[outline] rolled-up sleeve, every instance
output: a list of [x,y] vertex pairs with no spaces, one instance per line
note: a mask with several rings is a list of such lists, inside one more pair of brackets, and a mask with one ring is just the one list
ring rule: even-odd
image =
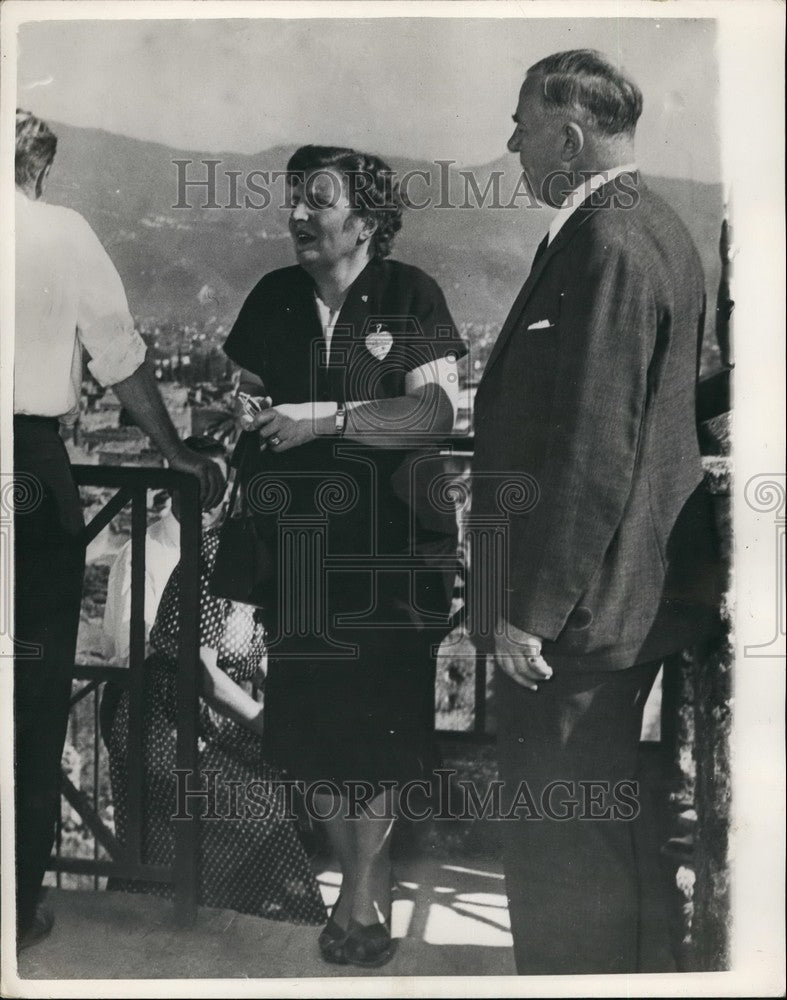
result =
[[141,336],[135,331],[121,279],[111,259],[98,238],[85,220],[81,219],[77,236],[79,245],[75,249],[79,278],[79,298],[77,312],[77,327],[79,339],[90,356],[89,369],[99,383],[108,386],[121,382],[136,372],[145,359],[147,348]]

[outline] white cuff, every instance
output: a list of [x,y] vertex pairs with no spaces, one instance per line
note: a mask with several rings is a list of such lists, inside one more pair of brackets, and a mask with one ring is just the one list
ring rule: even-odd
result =
[[121,382],[136,372],[145,360],[147,349],[145,342],[137,332],[133,330],[129,332],[118,332],[116,339],[111,340],[107,349],[88,363],[88,368],[99,383],[105,387]]

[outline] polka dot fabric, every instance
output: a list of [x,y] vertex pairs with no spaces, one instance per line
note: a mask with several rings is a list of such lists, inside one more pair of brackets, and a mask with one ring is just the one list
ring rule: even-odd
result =
[[[321,896],[293,820],[287,819],[277,773],[263,761],[261,740],[255,734],[212,710],[200,700],[199,768],[219,772],[216,782],[216,811],[222,818],[200,822],[200,903],[205,906],[225,908],[266,918],[315,925],[325,923],[326,915]],[[144,811],[142,857],[146,863],[171,865],[174,854],[174,823],[171,817],[176,811],[175,749],[176,745],[175,683],[179,614],[179,568],[175,569],[165,590],[151,634],[153,653],[145,663],[144,717]],[[237,683],[254,678],[264,652],[263,632],[251,608],[211,596],[206,588],[218,545],[218,534],[205,531],[202,542],[200,643],[218,651],[218,665]],[[123,693],[110,732],[110,768],[118,839],[125,844],[128,817],[128,694]],[[153,883],[111,879],[108,888],[132,892],[148,892],[171,897],[172,887]],[[243,790],[251,785],[251,795],[244,801]]]
[[[203,532],[202,545],[202,561],[200,577],[200,645],[216,650],[220,668],[232,673],[236,680],[250,680],[264,653],[264,634],[262,626],[256,622],[252,607],[213,596],[208,589],[209,578],[218,548],[218,530]],[[180,564],[175,569],[165,589],[159,610],[150,635],[151,647],[174,663],[178,656]]]

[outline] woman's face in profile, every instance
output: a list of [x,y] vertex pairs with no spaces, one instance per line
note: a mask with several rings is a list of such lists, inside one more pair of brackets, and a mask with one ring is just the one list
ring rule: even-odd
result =
[[354,257],[360,252],[365,252],[369,245],[368,227],[362,217],[352,211],[344,177],[334,169],[322,168],[309,173],[302,182],[294,177],[289,187],[290,199],[289,226],[298,262],[306,269],[329,270],[343,260]]

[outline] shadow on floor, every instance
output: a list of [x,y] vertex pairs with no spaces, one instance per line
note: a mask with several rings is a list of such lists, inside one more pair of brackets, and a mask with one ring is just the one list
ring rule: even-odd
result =
[[[292,977],[427,976],[515,975],[503,878],[496,863],[482,864],[475,859],[468,864],[423,860],[396,864],[398,884],[392,915],[393,933],[400,943],[394,959],[379,971],[326,965],[321,959],[315,942],[320,929],[270,921],[225,910],[201,909],[196,926],[185,930],[174,926],[171,903],[151,896],[104,892],[49,890],[48,901],[57,916],[52,936],[19,956],[19,976],[24,979],[288,978]],[[319,880],[327,904],[332,904],[338,891],[339,873],[330,867],[319,871]]]

